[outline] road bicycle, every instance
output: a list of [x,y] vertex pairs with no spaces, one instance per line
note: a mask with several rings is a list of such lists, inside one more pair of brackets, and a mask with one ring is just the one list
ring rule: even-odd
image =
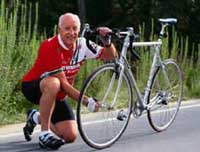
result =
[[[165,36],[166,26],[174,24],[178,21],[174,18],[167,18],[158,20],[162,24],[159,36],[158,41],[142,42],[136,42],[135,40],[137,36],[131,27],[124,30],[116,29],[108,36],[114,36],[121,40],[123,39],[121,52],[118,59],[113,62],[104,64],[95,69],[87,78],[84,83],[81,90],[80,97],[77,108],[77,121],[80,134],[83,140],[90,146],[97,149],[107,148],[117,141],[124,132],[131,117],[136,118],[142,115],[145,110],[147,113],[148,120],[151,126],[155,131],[160,132],[166,130],[173,122],[178,112],[181,103],[183,91],[183,76],[180,68],[174,59],[167,59],[163,60],[161,57],[161,51],[162,41]],[[138,47],[150,46],[153,51],[153,58],[146,86],[143,92],[138,86],[133,73],[132,73],[130,64],[127,59],[127,53],[128,51],[132,52],[134,56],[138,57],[138,54],[132,49]],[[100,107],[99,112],[89,112],[87,108],[82,104],[84,95],[98,100]],[[88,24],[86,24],[83,33],[92,32]]]

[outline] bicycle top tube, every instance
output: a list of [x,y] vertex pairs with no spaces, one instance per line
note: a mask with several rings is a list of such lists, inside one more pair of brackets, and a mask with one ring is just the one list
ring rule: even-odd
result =
[[160,41],[152,41],[148,42],[133,42],[132,45],[133,47],[137,47],[150,46],[155,46],[160,45],[163,43]]

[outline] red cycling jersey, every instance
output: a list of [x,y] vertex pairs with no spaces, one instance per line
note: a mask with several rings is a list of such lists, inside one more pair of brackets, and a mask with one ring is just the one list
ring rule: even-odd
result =
[[[53,37],[42,42],[38,52],[38,55],[33,66],[28,73],[24,76],[22,81],[25,82],[36,80],[44,76],[48,73],[52,71],[58,70],[60,69],[65,72],[66,77],[68,81],[71,85],[73,85],[75,77],[79,71],[80,67],[83,63],[83,61],[89,58],[99,58],[101,55],[104,49],[101,47],[90,41],[91,46],[96,50],[96,53],[93,53],[87,46],[85,38],[80,38],[77,40],[76,47],[75,51],[71,50],[70,50],[66,47],[61,39],[60,35],[58,35]],[[58,93],[57,98],[59,100],[63,99],[66,95],[67,94],[62,91]]]

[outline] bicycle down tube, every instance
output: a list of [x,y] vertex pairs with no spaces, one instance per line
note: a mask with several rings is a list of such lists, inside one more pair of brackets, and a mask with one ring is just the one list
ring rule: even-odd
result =
[[156,67],[157,64],[161,64],[161,59],[159,53],[161,44],[163,43],[159,41],[154,41],[156,42],[133,42],[133,47],[139,47],[150,46],[154,47],[155,52],[153,58],[153,62],[151,66],[151,69],[149,75],[149,79],[148,79],[146,87],[144,96],[143,97],[137,85],[137,83],[134,77],[130,68],[128,68],[128,71],[131,77],[132,84],[134,88],[136,91],[137,97],[140,104],[140,106],[142,109],[143,110],[147,109],[148,105],[146,104],[147,102],[150,91],[150,89],[154,73],[155,73],[157,68]]

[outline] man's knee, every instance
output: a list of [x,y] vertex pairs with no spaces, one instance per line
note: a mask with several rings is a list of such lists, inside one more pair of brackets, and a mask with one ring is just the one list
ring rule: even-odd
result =
[[53,94],[57,94],[60,90],[61,86],[60,81],[58,78],[54,77],[48,77],[43,79],[42,79],[40,83],[40,86],[42,93],[48,92],[49,93],[51,92]]
[[57,133],[57,135],[63,139],[68,143],[74,142],[76,139],[78,135],[78,131],[76,121],[74,120],[68,120],[70,121],[66,121],[58,122],[55,126]]
[[63,139],[68,143],[71,143],[75,141],[77,137],[78,134],[77,131],[73,131],[66,133],[63,135]]

